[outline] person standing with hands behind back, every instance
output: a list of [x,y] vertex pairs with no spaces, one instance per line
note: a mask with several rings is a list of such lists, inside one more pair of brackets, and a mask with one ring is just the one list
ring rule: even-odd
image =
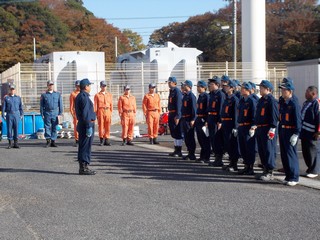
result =
[[80,80],[80,87],[81,91],[76,98],[75,103],[75,107],[77,119],[78,119],[77,130],[79,134],[78,158],[79,164],[79,175],[94,175],[97,173],[94,171],[89,169],[88,166],[91,161],[91,148],[94,136],[94,129],[96,117],[94,110],[93,104],[89,97],[90,96],[91,86],[92,83],[87,79]]
[[[14,140],[14,143],[13,148],[20,148],[18,144],[18,126],[20,119],[22,119],[23,115],[22,102],[20,96],[15,95],[15,86],[16,85],[12,84],[9,87],[9,94],[4,97],[2,113],[3,118],[6,120],[7,124],[7,131],[8,139],[9,143],[7,149],[10,149],[12,146],[12,140]],[[12,136],[12,132],[13,130],[13,134]]]

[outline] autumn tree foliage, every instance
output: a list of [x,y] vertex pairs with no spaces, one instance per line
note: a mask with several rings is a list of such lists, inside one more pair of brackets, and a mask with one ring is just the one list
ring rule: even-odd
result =
[[[281,0],[277,1],[267,1],[266,8],[267,61],[295,61],[308,59],[319,58],[320,54],[320,8],[316,0]],[[174,22],[155,31],[150,37],[149,46],[162,45],[167,41],[171,41],[180,46],[193,47],[203,51],[202,58],[203,61],[231,61],[233,57],[232,47],[233,41],[232,29],[233,21],[233,7],[230,3],[227,7],[223,8],[216,12],[208,12],[202,15],[191,17],[186,21],[181,23]],[[241,61],[241,3],[238,1],[237,23],[237,39],[238,61]],[[230,26],[229,30],[223,30],[221,26]]]
[[118,50],[120,54],[130,50],[129,39],[119,29],[109,24],[103,19],[96,18],[90,11],[83,7],[83,2],[79,0],[40,0],[32,3],[19,3],[0,5],[0,52],[0,72],[19,62],[33,62],[33,38],[36,38],[37,54],[38,57],[55,51],[70,51],[74,50],[91,51],[105,51],[106,61],[115,61],[115,37],[118,37]]

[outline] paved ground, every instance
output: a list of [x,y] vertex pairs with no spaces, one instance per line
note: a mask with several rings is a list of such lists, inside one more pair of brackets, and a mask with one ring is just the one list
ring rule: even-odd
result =
[[[44,140],[29,140],[21,141],[21,150],[5,149],[6,142],[0,143],[0,239],[212,239],[319,239],[320,212],[319,207],[319,190],[305,186],[287,187],[276,180],[270,183],[262,183],[249,176],[238,176],[201,164],[169,158],[168,153],[171,140],[168,136],[160,137],[161,146],[148,145],[146,138],[135,139],[135,146],[120,146],[119,134],[115,130],[111,148],[97,146],[97,137],[93,149],[93,160],[91,167],[98,171],[96,176],[81,176],[77,174],[76,149],[72,146],[73,140],[64,139],[58,140],[59,148],[43,148]],[[319,180],[310,180],[317,185]],[[279,178],[284,178],[279,174]]]

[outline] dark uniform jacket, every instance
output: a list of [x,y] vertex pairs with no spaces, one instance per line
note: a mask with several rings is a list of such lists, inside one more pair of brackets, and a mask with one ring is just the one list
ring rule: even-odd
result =
[[7,94],[4,98],[2,109],[2,115],[4,118],[4,114],[10,114],[19,115],[21,118],[23,115],[23,111],[21,97],[16,95],[12,96],[8,95]]
[[44,115],[44,113],[48,113],[49,112],[53,114],[60,115],[63,113],[63,107],[61,94],[58,92],[54,91],[51,93],[48,91],[47,91],[41,95],[40,104],[40,112],[43,117]]
[[182,96],[181,90],[176,87],[171,89],[170,89],[168,101],[168,110],[170,115],[175,115],[175,118],[180,119],[181,117]]
[[201,117],[202,118],[206,121],[207,117],[207,113],[209,98],[209,96],[205,91],[198,96],[197,105],[197,109],[196,114],[197,112],[197,117]]
[[286,101],[283,99],[279,105],[279,112],[280,116],[279,123],[279,132],[283,129],[290,129],[290,132],[293,134],[299,135],[301,128],[301,110],[299,105],[297,101],[292,97]]
[[183,95],[181,113],[182,117],[183,117],[188,121],[194,121],[196,117],[196,113],[197,109],[196,104],[197,101],[195,95],[191,92],[193,91],[188,91],[190,92],[187,92]]
[[257,101],[254,99],[252,95],[250,95],[246,98],[242,97],[239,102],[238,108],[239,112],[238,119],[239,126],[249,126],[249,127],[253,126],[254,122],[254,118],[256,110]]
[[255,125],[259,127],[260,126],[267,126],[271,128],[276,128],[278,123],[279,115],[278,105],[276,100],[270,92],[269,94],[265,96],[260,98],[257,104],[255,117],[254,122]]
[[233,94],[231,95],[226,97],[226,98],[222,107],[221,116],[222,125],[223,127],[226,126],[233,129],[238,127],[238,109],[239,99]]
[[75,102],[75,106],[76,114],[78,121],[79,124],[84,125],[87,129],[94,126],[94,122],[96,119],[96,115],[94,111],[93,104],[89,97],[89,93],[85,92],[86,91],[81,91],[77,96]]
[[226,97],[225,93],[221,92],[223,91],[219,89],[217,90],[209,93],[209,101],[207,110],[208,114],[208,115],[213,116],[214,123],[215,122],[221,122],[220,116],[222,107],[224,103]]
[[313,137],[316,132],[320,132],[320,117],[319,110],[320,112],[319,105],[319,100],[317,99],[312,100],[314,101],[305,101],[303,105],[301,115],[302,123],[302,127],[300,135],[300,138],[303,139],[303,138],[311,140],[315,140],[317,139]]

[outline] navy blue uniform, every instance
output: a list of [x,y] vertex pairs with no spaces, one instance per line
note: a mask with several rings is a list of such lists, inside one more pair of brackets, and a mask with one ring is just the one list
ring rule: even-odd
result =
[[301,119],[302,117],[302,126],[300,134],[301,143],[302,147],[302,152],[307,168],[306,173],[316,174],[320,174],[320,142],[315,135],[318,132],[320,132],[320,113],[319,100],[315,99],[312,101],[305,101],[302,108]]
[[216,155],[220,155],[222,156],[224,150],[223,149],[223,137],[221,129],[219,131],[217,124],[222,122],[221,121],[221,110],[225,100],[226,95],[225,94],[222,90],[219,89],[217,90],[209,93],[209,101],[207,109],[208,114],[207,123],[208,123],[209,135],[211,146],[213,151]]
[[259,98],[257,94],[254,93],[252,94],[251,95],[254,100],[256,100],[257,103],[259,100]]
[[195,121],[197,108],[196,105],[196,98],[192,91],[188,91],[190,92],[187,92],[183,95],[181,111],[181,125],[183,132],[185,143],[190,156],[191,155],[194,156],[196,147],[195,138],[194,126],[191,126],[190,121]]
[[232,134],[232,130],[238,128],[238,109],[239,99],[233,94],[228,96],[227,96],[222,107],[221,116],[221,121],[222,125],[221,129],[223,134],[224,149],[228,152],[229,156],[230,163],[232,166],[236,166],[238,159],[240,155],[239,154],[238,142],[237,137],[236,137]]
[[52,93],[48,91],[41,95],[40,102],[40,113],[44,120],[45,133],[45,137],[47,140],[50,139],[54,141],[57,139],[57,133],[56,126],[59,124],[58,117],[60,115],[63,113],[63,106],[61,94],[58,92],[53,91]]
[[182,96],[182,94],[179,88],[175,87],[171,89],[170,90],[168,102],[168,109],[169,113],[168,120],[169,127],[172,138],[179,140],[183,139],[180,120],[177,126],[175,123],[175,119],[181,119]]
[[260,98],[257,104],[255,118],[254,123],[257,127],[255,135],[257,140],[259,156],[265,171],[272,171],[275,167],[276,149],[276,145],[277,141],[276,136],[271,140],[269,139],[268,134],[270,128],[276,128],[278,123],[279,115],[278,105],[276,100],[271,93],[270,93],[265,96]]
[[280,150],[281,158],[286,177],[285,178],[286,181],[293,181],[298,182],[299,178],[299,162],[297,154],[297,143],[293,147],[290,141],[291,136],[294,134],[298,136],[300,132],[301,128],[301,110],[299,105],[294,98],[289,98],[291,99],[281,101],[279,104],[280,121],[279,122],[279,138]]
[[257,101],[251,95],[246,98],[242,97],[239,102],[238,108],[239,112],[238,121],[238,133],[239,147],[241,155],[244,161],[244,164],[249,165],[253,165],[255,161],[256,149],[256,141],[255,136],[251,137],[249,136],[249,132],[250,128],[254,125],[254,118],[256,110]]
[[[93,104],[89,97],[89,93],[82,90],[77,96],[75,102],[75,106],[76,114],[78,121],[77,126],[77,130],[79,134],[78,160],[80,162],[85,162],[90,165],[91,159],[91,146],[93,141],[94,135],[94,126],[95,126],[94,122],[96,119],[96,113],[95,115]],[[92,128],[92,135],[89,137],[87,137],[86,133],[89,128]]]
[[20,119],[22,119],[23,115],[22,102],[20,96],[15,95],[11,96],[12,95],[6,95],[4,98],[2,109],[2,115],[4,119],[5,117],[7,124],[7,136],[8,140],[17,140],[18,138],[18,126]]
[[210,141],[202,129],[207,121],[208,113],[207,115],[207,110],[208,106],[209,96],[208,94],[204,92],[199,95],[197,102],[197,117],[195,123],[195,127],[198,141],[201,147],[200,155],[200,159],[205,160],[209,160],[210,158]]

